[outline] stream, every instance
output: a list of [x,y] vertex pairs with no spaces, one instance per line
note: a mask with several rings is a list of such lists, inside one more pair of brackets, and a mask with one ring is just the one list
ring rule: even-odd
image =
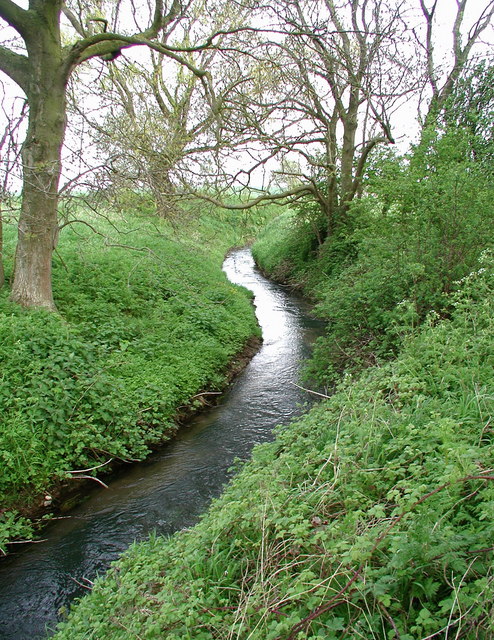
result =
[[229,254],[222,267],[230,280],[253,291],[257,317],[263,333],[263,346],[228,389],[217,406],[196,417],[180,430],[175,439],[143,462],[131,466],[109,481],[109,489],[95,488],[84,502],[69,513],[68,517],[52,522],[44,532],[45,542],[23,546],[0,563],[0,638],[6,640],[32,640],[52,634],[58,618],[66,610],[73,599],[84,594],[94,577],[102,574],[134,540],[142,540],[152,531],[166,535],[195,524],[212,499],[220,494],[231,474],[230,469],[235,458],[247,459],[254,445],[272,439],[272,429],[277,425],[286,423],[307,409],[310,397],[296,386],[302,361],[308,356],[314,339],[322,333],[322,323],[310,317],[308,304],[286,289],[267,280],[255,268],[250,249],[239,249]]

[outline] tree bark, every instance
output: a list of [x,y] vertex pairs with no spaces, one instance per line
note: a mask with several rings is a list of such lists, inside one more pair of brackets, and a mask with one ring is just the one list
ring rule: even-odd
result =
[[3,262],[3,222],[1,204],[0,200],[0,288],[4,287],[5,279],[4,269]]
[[350,113],[347,120],[343,121],[343,140],[341,154],[341,172],[340,205],[342,211],[346,211],[353,197],[352,191],[354,176],[355,143],[358,124],[356,115]]
[[58,187],[61,165],[61,149],[65,133],[66,113],[66,76],[63,67],[57,15],[55,19],[47,24],[40,21],[38,38],[27,43],[30,59],[37,61],[32,66],[27,92],[29,107],[29,120],[28,129],[22,152],[23,174],[22,202],[18,228],[18,241],[15,258],[15,266],[11,297],[13,301],[27,307],[41,307],[55,311],[55,304],[53,299],[51,273],[53,251],[56,245],[58,233],[57,207],[58,203]]

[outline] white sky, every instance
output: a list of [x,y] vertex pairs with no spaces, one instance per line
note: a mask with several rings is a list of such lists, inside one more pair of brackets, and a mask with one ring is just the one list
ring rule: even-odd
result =
[[[439,0],[437,15],[438,36],[436,40],[436,64],[440,64],[447,68],[451,66],[451,26],[456,10],[456,0]],[[404,151],[413,140],[419,129],[417,122],[417,104],[416,100],[410,100],[408,104],[401,108],[394,120],[394,134],[400,149]],[[2,99],[2,109],[0,109],[0,132],[4,131],[6,119],[12,112],[18,112],[23,102],[21,90],[6,76],[0,72],[0,99]],[[477,54],[493,56],[494,28],[491,24],[483,34],[481,40],[473,51]],[[470,25],[483,9],[488,0],[470,0],[465,21],[465,25]],[[69,180],[75,172],[81,170],[82,166],[74,167],[71,160],[66,166],[65,172]],[[136,49],[127,49],[124,55],[128,58],[142,58]],[[96,162],[96,158],[86,149],[85,163]],[[416,14],[417,23],[421,23],[421,13],[418,7]],[[15,0],[21,6],[27,6],[27,0]],[[77,140],[68,138],[68,146],[74,146]],[[0,39],[8,32],[5,28],[0,31]]]

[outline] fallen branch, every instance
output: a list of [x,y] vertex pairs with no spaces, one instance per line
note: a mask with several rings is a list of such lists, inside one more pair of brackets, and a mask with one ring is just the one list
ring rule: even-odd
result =
[[43,543],[48,541],[48,539],[42,539],[38,540],[23,540],[9,541],[7,544],[11,545],[16,544],[34,544]]
[[312,394],[326,399],[330,399],[330,396],[311,390],[303,387],[293,382],[290,382],[290,384],[298,388],[299,389]]
[[79,470],[68,470],[67,473],[74,474],[86,473],[97,469],[107,465],[108,464],[113,461],[113,457],[105,462],[99,465],[95,466],[91,468]]

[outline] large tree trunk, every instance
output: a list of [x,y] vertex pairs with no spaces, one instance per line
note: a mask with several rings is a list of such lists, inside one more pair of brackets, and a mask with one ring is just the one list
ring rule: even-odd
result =
[[29,91],[29,125],[22,152],[23,170],[22,202],[18,228],[18,241],[15,258],[14,279],[11,296],[12,300],[26,307],[43,307],[55,311],[52,290],[52,255],[56,244],[58,232],[57,210],[58,200],[58,187],[61,167],[60,156],[65,131],[66,105],[64,76],[61,65],[59,43],[49,37],[38,44],[39,63],[33,71]]
[[174,218],[177,212],[176,205],[177,200],[175,187],[169,177],[167,169],[159,170],[155,171],[151,170],[150,180],[151,184],[151,189],[154,196],[156,207],[156,212],[158,217],[169,220]]
[[4,287],[5,279],[3,263],[3,221],[2,217],[1,200],[0,203],[0,288]]
[[345,115],[342,119],[343,129],[343,139],[341,155],[340,204],[341,213],[345,214],[354,195],[353,190],[355,150],[355,143],[358,124],[359,91],[357,87],[351,86],[350,93],[349,105]]

